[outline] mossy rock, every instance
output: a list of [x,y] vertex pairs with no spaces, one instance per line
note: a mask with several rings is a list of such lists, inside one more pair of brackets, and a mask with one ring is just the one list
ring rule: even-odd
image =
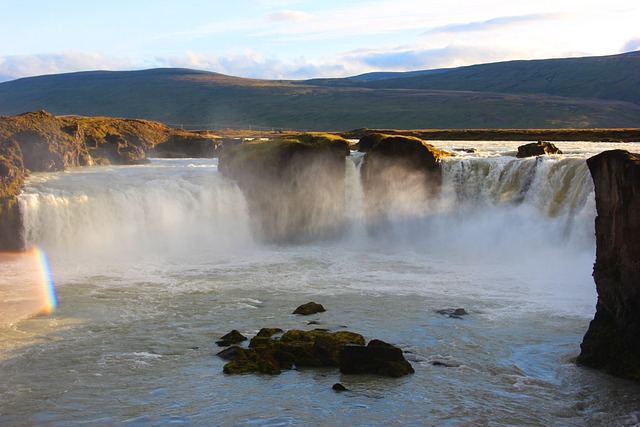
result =
[[221,337],[219,341],[215,342],[220,346],[228,346],[242,342],[248,339],[237,330],[233,330]]
[[256,337],[271,337],[277,334],[284,332],[282,329],[278,328],[263,328],[257,333]]
[[294,310],[293,314],[308,315],[316,314],[317,313],[326,312],[326,309],[320,304],[313,302],[308,302],[308,303],[301,305]]

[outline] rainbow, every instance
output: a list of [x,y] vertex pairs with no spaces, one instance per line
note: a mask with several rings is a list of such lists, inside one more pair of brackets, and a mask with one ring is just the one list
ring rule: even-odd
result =
[[48,258],[44,250],[36,247],[30,251],[36,262],[40,285],[41,287],[42,299],[44,306],[41,312],[43,314],[50,314],[58,305],[58,300]]
[[47,255],[42,249],[36,247],[25,252],[15,253],[0,252],[0,328],[14,323],[30,316],[41,314],[48,315],[58,306],[58,300]]

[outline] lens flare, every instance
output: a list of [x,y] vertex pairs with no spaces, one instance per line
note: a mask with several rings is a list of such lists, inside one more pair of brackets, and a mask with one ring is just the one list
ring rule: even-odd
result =
[[8,325],[25,318],[37,314],[49,314],[59,305],[49,263],[46,253],[41,248],[34,248],[29,251],[20,253],[0,253],[0,327]]

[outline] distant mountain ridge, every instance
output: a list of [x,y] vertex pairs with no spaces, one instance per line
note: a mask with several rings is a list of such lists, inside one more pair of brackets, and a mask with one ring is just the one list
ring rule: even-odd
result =
[[44,109],[56,115],[76,115],[139,118],[159,121],[173,127],[198,128],[261,128],[341,131],[359,128],[433,129],[492,128],[547,128],[640,127],[640,51],[610,56],[503,62],[454,68],[396,73],[379,72],[339,79],[283,80],[248,79],[204,71],[168,68],[134,71],[93,71],[32,77],[0,83],[0,115],[12,115]]

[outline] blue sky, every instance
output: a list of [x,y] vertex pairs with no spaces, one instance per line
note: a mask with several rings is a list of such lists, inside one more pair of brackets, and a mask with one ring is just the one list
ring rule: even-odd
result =
[[301,1],[297,0],[170,0],[114,0],[106,1],[78,0],[0,0],[0,81],[35,75],[100,69],[123,70],[163,67],[187,67],[246,77],[276,79],[296,79],[349,76],[372,71],[402,71],[440,68],[516,59],[534,59],[617,54],[640,49],[640,6],[638,0],[392,0],[388,1],[336,0]]

